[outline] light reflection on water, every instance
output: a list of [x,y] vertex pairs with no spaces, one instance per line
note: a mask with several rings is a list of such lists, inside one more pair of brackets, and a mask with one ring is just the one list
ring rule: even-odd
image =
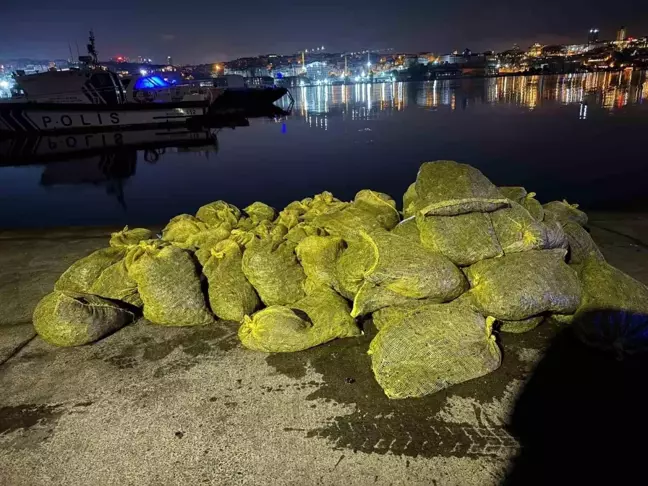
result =
[[[340,117],[344,120],[370,120],[385,116],[413,107],[433,109],[469,109],[472,105],[505,104],[533,110],[546,105],[560,104],[565,105],[580,104],[599,107],[612,111],[631,105],[643,104],[648,98],[648,80],[645,71],[627,71],[619,72],[600,72],[584,74],[572,74],[561,76],[527,76],[455,80],[438,80],[422,83],[389,83],[307,87],[296,88],[293,93],[295,105],[292,117],[301,118],[311,127],[328,129],[328,117]],[[284,108],[288,108],[289,100],[285,98],[278,103]],[[581,119],[587,110],[583,110],[578,115]]]

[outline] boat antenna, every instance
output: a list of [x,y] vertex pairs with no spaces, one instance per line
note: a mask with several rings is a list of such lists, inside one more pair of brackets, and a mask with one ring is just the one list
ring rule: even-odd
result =
[[92,58],[92,62],[95,67],[98,63],[98,54],[96,50],[95,43],[95,39],[94,35],[93,30],[89,30],[89,42],[87,46],[88,55]]
[[79,42],[75,41],[77,54],[77,60],[80,56],[80,55],[78,43]]
[[68,64],[71,65],[74,61],[73,55],[70,42],[68,41],[69,54],[70,54],[69,60]]

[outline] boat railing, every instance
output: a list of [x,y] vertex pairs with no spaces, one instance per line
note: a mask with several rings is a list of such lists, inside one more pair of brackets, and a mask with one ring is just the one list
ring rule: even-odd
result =
[[[47,98],[52,98],[70,95],[87,96],[82,90],[77,89],[75,90],[63,91],[49,92],[31,96],[27,93],[13,96],[7,100],[16,99],[26,99],[26,101]],[[100,95],[104,93],[119,93],[119,87],[108,86],[106,87],[92,87],[93,91],[88,93],[93,99],[97,99],[92,95],[98,94]],[[101,104],[99,103],[87,103],[90,104]]]

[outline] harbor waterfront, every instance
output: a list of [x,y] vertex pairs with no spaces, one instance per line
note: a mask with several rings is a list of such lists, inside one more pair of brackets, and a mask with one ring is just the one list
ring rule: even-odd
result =
[[[648,83],[645,71],[606,72],[557,76],[529,76],[406,83],[357,84],[352,86],[319,86],[292,89],[295,104],[290,115],[282,118],[252,120],[234,129],[222,127],[210,135],[175,130],[140,132],[46,135],[22,141],[0,140],[0,224],[3,228],[84,225],[161,224],[175,214],[191,213],[206,202],[221,198],[243,207],[257,199],[282,208],[287,202],[328,190],[346,201],[365,186],[389,193],[399,201],[414,171],[425,160],[454,159],[471,164],[488,173],[498,185],[521,184],[533,188],[542,202],[564,197],[589,209],[637,209],[647,201],[642,179],[645,157],[640,143],[648,127]],[[193,140],[190,147],[173,148],[175,140]],[[282,108],[290,108],[288,96],[276,103]]]
[[[462,485],[533,484],[539,473],[562,476],[556,484],[600,484],[601,476],[632,485],[639,476],[642,450],[624,439],[628,429],[643,438],[646,427],[636,420],[648,402],[641,386],[647,358],[644,353],[621,360],[581,345],[569,331],[574,327],[549,319],[531,332],[492,334],[493,344],[505,350],[498,370],[418,398],[390,400],[372,368],[375,357],[366,352],[391,325],[378,332],[378,320],[367,315],[357,319],[359,336],[336,340],[301,352],[266,354],[245,349],[238,322],[222,320],[201,327],[166,327],[146,316],[90,345],[58,349],[44,340],[34,309],[73,262],[105,246],[111,234],[127,224],[148,226],[156,235],[169,218],[221,198],[242,208],[257,200],[277,206],[327,190],[346,201],[365,188],[387,192],[399,201],[424,160],[455,159],[477,166],[497,185],[523,185],[543,202],[564,198],[582,205],[589,217],[585,234],[608,263],[645,284],[648,280],[648,233],[642,141],[647,128],[648,84],[645,72],[628,70],[622,73],[453,80],[296,88],[269,113],[257,111],[218,119],[210,125],[35,135],[0,139],[0,346],[0,466],[6,484],[183,484]],[[548,442],[549,459],[534,454],[537,441]],[[523,292],[533,278],[516,278]]]

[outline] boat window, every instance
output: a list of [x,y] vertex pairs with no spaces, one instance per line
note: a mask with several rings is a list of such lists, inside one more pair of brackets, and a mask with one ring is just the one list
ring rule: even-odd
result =
[[170,84],[163,80],[160,76],[154,75],[150,76],[144,76],[138,79],[135,84],[134,89],[158,88],[165,88],[170,86]]

